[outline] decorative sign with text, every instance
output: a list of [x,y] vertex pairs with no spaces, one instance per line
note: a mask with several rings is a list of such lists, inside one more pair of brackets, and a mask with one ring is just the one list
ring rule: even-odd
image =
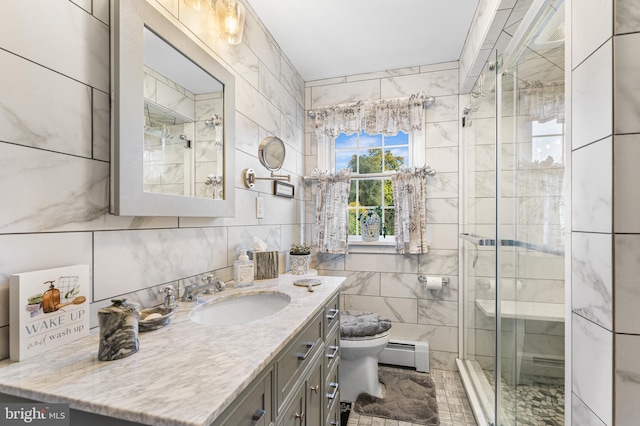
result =
[[89,334],[89,265],[76,265],[66,267],[16,274],[10,276],[10,360],[21,361],[86,336]]

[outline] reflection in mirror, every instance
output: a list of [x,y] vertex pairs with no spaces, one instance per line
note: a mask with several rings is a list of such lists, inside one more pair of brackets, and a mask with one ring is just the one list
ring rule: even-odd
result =
[[222,191],[223,155],[222,133],[223,113],[223,86],[219,81],[207,73],[151,31],[145,27],[144,38],[144,190],[148,192],[222,199]]
[[112,129],[111,194],[112,213],[124,216],[168,216],[223,217],[233,216],[235,211],[234,169],[235,157],[234,135],[235,125],[235,80],[233,74],[214,58],[214,53],[193,33],[161,6],[138,0],[111,0]]
[[269,170],[273,171],[278,170],[282,167],[286,154],[285,146],[282,140],[277,137],[271,136],[263,139],[259,146],[259,159],[262,165]]

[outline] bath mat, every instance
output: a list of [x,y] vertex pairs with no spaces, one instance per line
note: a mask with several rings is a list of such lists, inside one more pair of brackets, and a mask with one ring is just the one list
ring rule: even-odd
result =
[[405,421],[423,425],[440,425],[436,398],[435,385],[427,373],[421,373],[411,370],[394,369],[386,367],[379,367],[379,379],[385,386],[384,398],[378,398],[372,395],[365,393],[359,395],[352,409],[362,415],[385,418],[400,421]]

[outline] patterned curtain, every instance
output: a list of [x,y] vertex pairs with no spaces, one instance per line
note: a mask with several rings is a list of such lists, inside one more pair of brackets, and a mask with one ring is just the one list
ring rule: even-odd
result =
[[337,253],[346,254],[348,247],[348,209],[351,169],[342,169],[336,173],[315,170],[314,174],[317,178],[316,215],[316,232],[313,241],[314,249],[319,253]]
[[427,98],[424,93],[417,93],[408,98],[354,103],[350,104],[321,107],[315,109],[315,125],[317,137],[324,136],[335,137],[342,133],[350,134],[364,132],[371,134],[395,135],[400,131],[408,132],[421,129],[423,120],[424,108],[423,103]]
[[537,121],[544,123],[550,120],[555,119],[562,124],[565,120],[565,105],[564,94],[565,88],[563,83],[555,83],[545,84],[537,81],[535,82],[525,82],[523,87],[520,92],[520,98],[523,114],[527,121]]
[[403,168],[391,177],[395,209],[395,226],[396,252],[403,254],[415,254],[426,253],[428,249],[426,237],[426,182],[428,166],[412,168]]

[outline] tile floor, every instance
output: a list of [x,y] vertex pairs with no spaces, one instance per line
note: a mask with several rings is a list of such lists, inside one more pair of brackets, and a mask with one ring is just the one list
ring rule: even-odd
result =
[[[430,374],[436,386],[436,394],[437,398],[440,422],[440,426],[477,426],[477,425],[461,381],[457,372],[431,369]],[[422,426],[414,423],[360,415],[354,411],[351,411],[347,426]]]

